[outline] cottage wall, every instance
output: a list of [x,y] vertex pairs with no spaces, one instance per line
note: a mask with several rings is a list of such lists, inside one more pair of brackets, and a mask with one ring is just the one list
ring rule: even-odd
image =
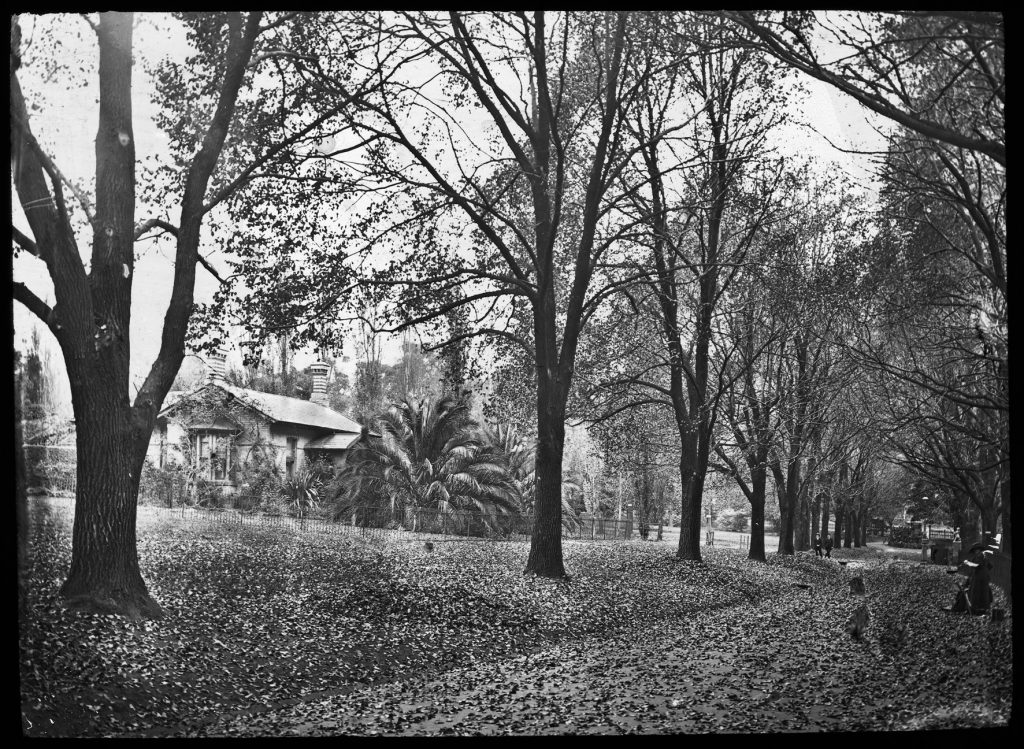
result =
[[171,464],[181,464],[184,460],[181,449],[181,442],[186,435],[186,431],[181,424],[171,421],[161,420],[154,428],[147,451],[147,459],[155,468]]
[[278,445],[279,459],[278,465],[284,475],[287,475],[288,443],[288,438],[295,438],[297,442],[295,455],[294,470],[297,474],[306,465],[308,456],[304,452],[305,446],[310,442],[324,435],[324,430],[306,426],[282,423],[277,423],[272,426],[272,433],[274,444]]
[[[286,449],[287,440],[275,438],[270,420],[253,411],[239,409],[231,414],[231,418],[238,423],[240,430],[233,438],[232,467],[227,480],[210,482],[222,487],[226,492],[231,493],[237,488],[239,471],[254,457],[252,449],[258,445],[273,454],[276,447],[275,464],[284,472],[284,453]],[[147,453],[147,458],[153,466],[182,465],[186,459],[181,446],[189,430],[172,416],[156,426]],[[161,450],[164,458],[161,463]]]
[[[254,450],[262,450],[272,458],[282,477],[288,475],[289,437],[297,439],[293,469],[296,474],[306,466],[310,458],[304,451],[305,446],[313,440],[324,436],[325,430],[309,426],[271,421],[254,410],[246,409],[237,409],[231,412],[231,419],[239,425],[240,429],[233,440],[232,468],[228,480],[218,483],[228,492],[235,490],[239,481],[238,473],[251,461],[256,459]],[[181,445],[188,432],[184,425],[172,417],[160,421],[154,431],[147,453],[147,459],[155,466],[181,464],[186,460]],[[344,464],[347,451],[340,453],[332,451],[330,455],[332,464],[337,468]]]

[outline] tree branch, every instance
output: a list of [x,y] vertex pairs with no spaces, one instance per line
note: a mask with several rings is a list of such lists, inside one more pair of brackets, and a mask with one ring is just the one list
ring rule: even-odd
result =
[[780,60],[812,77],[827,83],[852,97],[871,110],[925,136],[954,146],[971,150],[988,155],[1001,165],[1006,167],[1006,153],[1005,144],[984,138],[969,136],[899,109],[879,94],[863,90],[846,78],[830,71],[810,56],[802,53],[787,42],[779,35],[757,22],[750,11],[723,11],[724,15],[742,26],[759,38],[764,49]]
[[25,141],[32,149],[43,168],[54,182],[62,183],[70,189],[78,201],[90,224],[95,227],[95,219],[91,204],[87,195],[70,181],[59,169],[50,157],[42,148],[28,127],[15,112],[11,112],[12,123],[22,135]]
[[51,329],[56,334],[53,324],[53,310],[23,283],[15,281],[12,285],[12,295],[15,300],[20,302],[30,311]]
[[42,259],[39,248],[36,243],[20,231],[16,227],[12,226],[12,238],[18,245],[36,257]]
[[[134,234],[134,238],[138,241],[147,230],[154,228],[161,228],[166,232],[176,236],[178,235],[178,228],[166,221],[161,219],[151,218],[137,225]],[[214,267],[204,256],[197,252],[197,262],[201,265],[212,275],[216,278],[221,285],[227,285],[228,283],[218,272]]]

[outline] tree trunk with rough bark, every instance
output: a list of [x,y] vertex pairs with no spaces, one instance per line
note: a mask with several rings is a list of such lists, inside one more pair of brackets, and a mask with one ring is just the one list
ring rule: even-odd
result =
[[564,399],[559,397],[557,385],[542,376],[538,389],[538,438],[535,463],[536,485],[535,516],[530,549],[525,572],[551,578],[562,578],[566,576],[562,554],[562,506],[561,501],[562,467],[564,448]]
[[791,481],[796,474],[791,464],[788,476],[784,475],[779,464],[775,462],[771,466],[776,488],[776,493],[779,501],[780,519],[780,529],[778,553],[791,555],[795,553],[794,542],[796,517],[795,494],[791,489]]
[[[679,464],[682,504],[680,510],[680,536],[676,554],[677,558],[687,560],[700,560],[700,534],[701,520],[698,507],[694,508],[691,501],[691,488],[693,483],[696,458],[696,440],[689,439],[682,444]],[[692,529],[697,528],[695,536]]]
[[842,535],[844,528],[843,520],[845,513],[845,509],[842,502],[837,501],[834,510],[834,529],[833,533],[834,541],[834,546],[837,548],[842,545]]
[[828,529],[830,513],[830,495],[827,491],[822,498],[820,521],[820,533],[823,540],[828,533]]
[[810,536],[818,535],[820,539],[824,540],[824,536],[820,534],[820,520],[821,500],[821,496],[816,496],[811,504],[811,519],[810,524],[811,532]]
[[751,526],[750,543],[748,555],[749,559],[762,562],[766,561],[764,534],[765,506],[766,494],[766,469],[762,461],[760,468],[756,467],[751,470],[751,494],[750,498],[751,510]]
[[90,377],[82,380],[87,393],[75,392],[76,427],[90,439],[77,441],[78,465],[73,546],[75,550],[70,570],[60,592],[69,608],[106,613],[119,613],[132,618],[159,618],[163,613],[149,594],[139,568],[136,537],[137,500],[142,463],[140,459],[139,440],[133,433],[129,409],[126,405],[118,406],[111,387]]
[[810,530],[811,526],[810,507],[806,492],[801,492],[798,501],[798,507],[795,544],[795,550],[804,551],[811,549],[811,537]]

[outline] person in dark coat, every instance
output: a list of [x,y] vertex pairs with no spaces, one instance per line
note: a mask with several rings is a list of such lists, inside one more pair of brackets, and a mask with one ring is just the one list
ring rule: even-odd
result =
[[831,535],[826,533],[824,541],[824,548],[825,554],[823,555],[827,558],[831,558],[831,551],[833,547],[833,541]]
[[821,557],[823,556],[822,549],[822,543],[821,538],[819,534],[815,534],[814,541],[814,549],[816,556]]
[[992,593],[990,585],[990,572],[992,565],[989,557],[991,552],[981,544],[975,544],[971,549],[966,564],[968,570],[967,591],[970,613],[975,614],[985,614],[989,609],[992,602]]
[[989,583],[991,564],[989,560],[990,551],[981,543],[975,543],[969,550],[966,558],[960,568],[960,572],[966,576],[964,582],[958,585],[958,589],[954,603],[950,610],[956,613],[963,613],[982,614],[986,613],[992,602],[992,595]]

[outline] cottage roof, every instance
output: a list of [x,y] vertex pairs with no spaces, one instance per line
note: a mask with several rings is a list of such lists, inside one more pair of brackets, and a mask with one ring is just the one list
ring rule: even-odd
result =
[[[311,426],[339,432],[348,432],[357,438],[363,429],[359,424],[346,416],[326,406],[293,397],[271,394],[235,386],[223,381],[203,385],[197,392],[212,387],[221,389],[275,421]],[[163,409],[160,415],[164,415],[188,395],[183,392]]]
[[312,440],[305,445],[303,449],[308,450],[336,450],[347,449],[353,445],[359,438],[359,434],[336,433]]

